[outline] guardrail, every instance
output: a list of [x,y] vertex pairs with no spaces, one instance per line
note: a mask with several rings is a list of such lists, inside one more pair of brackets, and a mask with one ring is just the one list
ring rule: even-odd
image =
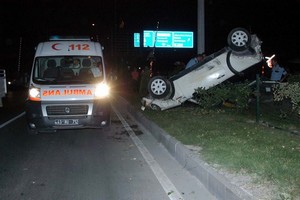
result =
[[6,76],[6,73],[4,69],[0,69],[0,107],[4,106],[3,105],[2,100],[2,98],[6,96],[7,92]]

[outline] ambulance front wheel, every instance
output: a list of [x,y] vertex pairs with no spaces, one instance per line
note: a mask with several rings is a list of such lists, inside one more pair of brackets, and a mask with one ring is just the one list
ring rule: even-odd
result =
[[111,113],[110,109],[112,108],[109,108],[109,110],[107,114],[106,113],[106,118],[101,121],[100,123],[102,130],[106,131],[110,131],[111,129]]
[[148,85],[148,91],[153,98],[160,99],[167,98],[171,91],[171,86],[170,81],[165,78],[161,76],[156,76],[152,78],[151,78]]
[[27,131],[28,135],[34,135],[38,134],[38,131],[35,129],[33,129],[28,126],[27,127]]

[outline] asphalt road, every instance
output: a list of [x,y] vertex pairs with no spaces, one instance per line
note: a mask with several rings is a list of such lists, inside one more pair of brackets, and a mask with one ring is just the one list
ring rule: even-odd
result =
[[3,105],[4,106],[0,107],[0,124],[2,124],[8,120],[12,119],[13,118],[23,112],[25,108],[24,107],[24,103],[27,97],[27,90],[25,89],[19,89],[17,90],[9,90],[5,98],[2,99]]
[[135,121],[115,102],[113,103],[114,109],[111,128],[107,130],[92,129],[76,130],[60,130],[55,133],[44,133],[36,135],[27,135],[26,130],[26,121],[24,115],[19,115],[22,111],[23,107],[22,103],[23,99],[21,93],[12,93],[11,96],[18,95],[19,102],[14,98],[5,102],[12,102],[16,101],[21,103],[13,106],[6,104],[6,108],[1,108],[1,124],[14,116],[20,116],[0,127],[0,199],[8,200],[12,199],[49,200],[58,199],[87,200],[141,200],[188,199],[207,200],[215,198],[206,190],[204,186],[170,155],[163,145],[157,142],[153,136],[140,124]]

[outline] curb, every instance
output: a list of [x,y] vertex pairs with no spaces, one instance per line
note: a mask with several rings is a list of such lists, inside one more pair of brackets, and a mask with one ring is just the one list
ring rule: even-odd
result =
[[125,108],[131,115],[134,119],[143,125],[156,139],[160,143],[162,143],[172,156],[193,175],[202,182],[205,187],[218,199],[223,200],[257,200],[253,196],[240,188],[234,185],[227,179],[221,175],[211,168],[208,164],[201,160],[197,154],[191,151],[180,142],[171,136],[165,131],[142,114],[142,113],[138,111],[123,98],[121,96],[119,100],[122,100]]

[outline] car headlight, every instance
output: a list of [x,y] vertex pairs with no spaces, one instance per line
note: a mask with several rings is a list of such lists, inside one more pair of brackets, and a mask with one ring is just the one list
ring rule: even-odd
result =
[[103,98],[108,97],[110,92],[109,92],[110,90],[109,86],[105,83],[101,83],[97,85],[95,91],[95,96],[98,98]]
[[39,101],[41,100],[40,89],[41,88],[33,88],[35,87],[29,89],[29,100],[35,101]]

